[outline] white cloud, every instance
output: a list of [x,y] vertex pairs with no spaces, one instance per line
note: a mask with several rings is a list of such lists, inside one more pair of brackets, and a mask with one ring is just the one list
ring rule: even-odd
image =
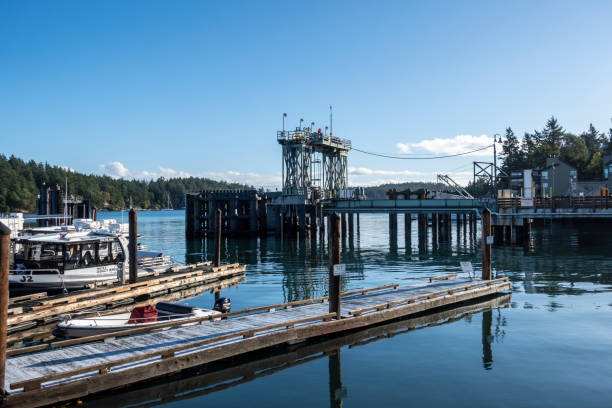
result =
[[213,179],[245,184],[272,189],[276,188],[280,188],[282,182],[280,174],[263,174],[251,172],[243,173],[231,170],[224,172],[206,172],[201,176]]
[[62,165],[58,166],[65,171],[73,173],[76,171],[72,168],[67,166]]
[[224,172],[207,172],[199,174],[194,174],[181,170],[177,170],[160,166],[158,171],[146,171],[148,170],[135,171],[131,170],[124,166],[121,162],[115,161],[99,166],[101,173],[109,176],[113,178],[148,180],[155,180],[161,177],[168,178],[203,177],[219,181],[225,181],[239,183],[272,189],[281,187],[281,177],[279,173],[275,174],[263,174],[251,172],[242,173],[237,171],[231,170]]
[[404,143],[397,143],[396,146],[401,153],[411,153],[411,150],[409,145]]
[[[400,153],[410,153],[412,148],[426,151],[430,153],[441,155],[452,155],[483,148],[493,145],[493,138],[484,134],[480,136],[466,135],[458,135],[453,138],[438,138],[423,140],[419,142],[407,144],[403,143],[397,143],[396,145]],[[485,149],[469,154],[471,156],[490,156],[493,148]]]
[[109,176],[113,178],[125,178],[129,177],[129,171],[121,162],[115,161],[100,165],[100,169],[102,173]]
[[376,170],[362,167],[356,168],[349,167],[348,170],[349,175],[356,176],[365,176],[380,175],[393,176],[391,175],[399,176],[403,175],[404,176],[423,175],[428,174],[422,172],[405,170],[401,171],[383,170]]
[[160,172],[160,176],[162,176],[166,178],[183,178],[192,177],[190,176],[192,175],[187,172],[183,171],[179,171],[169,168],[167,168],[159,167]]

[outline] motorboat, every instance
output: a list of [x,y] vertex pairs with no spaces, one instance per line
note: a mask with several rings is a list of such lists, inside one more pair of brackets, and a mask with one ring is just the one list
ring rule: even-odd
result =
[[[64,291],[91,287],[103,283],[124,282],[126,274],[129,269],[129,248],[124,225],[106,220],[102,222],[87,220],[87,223],[77,223],[70,229],[17,237],[13,241],[12,267],[9,273],[9,286],[11,291]],[[179,264],[159,252],[149,251],[140,251],[137,247],[138,277],[159,273]]]
[[[59,323],[53,333],[58,337],[71,338],[78,338],[144,327],[154,328],[169,322],[187,321],[191,319],[208,317],[214,320],[219,320],[222,313],[216,310],[204,309],[165,302],[159,302],[154,306],[143,306],[134,308],[130,311],[114,314],[84,318],[74,318],[70,315],[66,315],[63,321]],[[184,325],[199,323],[188,322]]]

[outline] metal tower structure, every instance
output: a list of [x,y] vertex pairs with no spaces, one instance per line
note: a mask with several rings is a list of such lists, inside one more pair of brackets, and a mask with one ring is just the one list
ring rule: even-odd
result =
[[[348,184],[348,153],[351,147],[350,140],[342,139],[318,132],[314,132],[309,128],[298,128],[294,131],[277,131],[277,141],[282,147],[283,188],[282,193],[286,196],[304,196],[310,198],[314,189],[321,189],[324,198],[332,199],[340,197],[340,191],[346,189]],[[318,163],[323,163],[319,171]],[[314,156],[321,155],[321,159]]]

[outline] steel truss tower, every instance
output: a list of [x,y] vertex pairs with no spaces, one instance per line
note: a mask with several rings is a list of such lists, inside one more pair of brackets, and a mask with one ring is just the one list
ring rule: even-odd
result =
[[[340,191],[346,189],[348,185],[348,153],[351,147],[351,141],[314,132],[308,128],[302,129],[298,128],[294,131],[277,131],[277,142],[282,145],[283,183],[283,195],[302,195],[310,197],[313,189],[320,188],[324,198],[334,199],[340,197]],[[314,177],[314,165],[319,161],[312,159],[317,152],[322,158],[322,175]],[[317,186],[313,183],[313,179],[321,181],[321,185]]]

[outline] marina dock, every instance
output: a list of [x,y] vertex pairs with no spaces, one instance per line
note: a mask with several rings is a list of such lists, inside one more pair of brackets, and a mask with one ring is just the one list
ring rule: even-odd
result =
[[5,388],[9,394],[6,399],[6,406],[42,406],[83,396],[178,372],[193,367],[288,343],[295,343],[341,333],[457,304],[470,300],[483,298],[510,290],[511,285],[507,278],[489,280],[460,278],[448,275],[421,285],[401,287],[395,284],[341,294],[341,313],[329,313],[328,297],[259,307],[225,314],[222,320],[210,321],[206,318],[190,319],[192,325],[184,326],[185,322],[164,324],[167,330],[134,329],[117,334],[109,334],[36,346],[9,351],[6,363]]
[[239,277],[243,279],[246,266],[237,264],[227,264],[213,267],[210,261],[196,264],[188,265],[171,268],[164,272],[142,278],[136,283],[119,285],[115,282],[109,287],[79,291],[64,295],[49,296],[45,293],[40,293],[24,296],[10,298],[7,323],[8,333],[13,333],[58,321],[62,315],[78,312],[88,311],[94,313],[134,304],[141,300],[167,296],[171,293],[205,285],[211,290],[222,281]]

